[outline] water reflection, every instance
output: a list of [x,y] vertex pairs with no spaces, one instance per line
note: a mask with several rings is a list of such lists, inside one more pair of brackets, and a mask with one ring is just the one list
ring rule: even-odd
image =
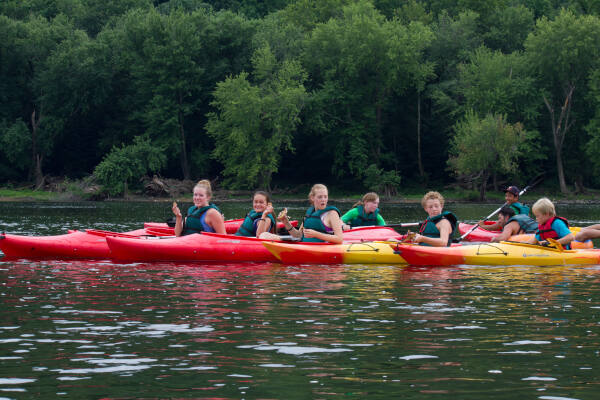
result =
[[271,264],[208,265],[188,264],[141,264],[113,265],[107,262],[0,262],[1,295],[4,307],[0,327],[0,377],[0,389],[7,397],[23,391],[29,397],[98,397],[334,398],[344,396],[378,398],[439,394],[463,399],[504,398],[518,393],[530,398],[552,397],[589,398],[597,387],[599,267],[566,268],[502,267],[405,268],[394,266],[287,266]]

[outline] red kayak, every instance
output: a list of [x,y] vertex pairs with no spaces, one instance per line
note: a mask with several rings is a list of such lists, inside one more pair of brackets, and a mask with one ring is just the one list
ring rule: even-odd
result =
[[[144,228],[149,231],[159,233],[158,237],[159,236],[170,235],[174,235],[174,227],[169,227],[166,223],[148,222],[144,223]],[[227,234],[235,234],[243,222],[244,218],[239,219],[225,220],[225,228]],[[284,224],[281,222],[277,222],[277,229],[284,229]],[[298,223],[297,219],[289,222],[295,227],[296,227]]]
[[[484,229],[478,226],[463,239],[464,241],[485,242],[490,242],[494,236],[500,235],[501,231],[489,231]],[[476,225],[472,224],[468,224],[460,222],[458,228],[460,235],[461,236],[465,234],[471,230]],[[486,225],[491,225],[495,223],[495,221],[485,221]]]
[[48,236],[29,236],[6,234],[0,234],[0,248],[6,257],[13,258],[41,259],[48,258],[110,258],[110,252],[105,237],[109,235],[134,238],[149,234],[145,229],[139,229],[130,232],[120,233],[99,230],[71,231],[67,234]]
[[[141,239],[108,236],[106,240],[110,249],[112,258],[124,261],[178,261],[216,261],[227,262],[250,261],[260,262],[271,261],[275,262],[279,261],[261,243],[269,241],[261,239],[212,233],[204,233],[183,236],[175,238],[151,238]],[[401,238],[399,234],[389,227],[361,227],[353,229],[344,232],[344,242],[351,243],[378,240],[386,240],[390,238]],[[328,245],[323,243],[314,243],[315,246]]]

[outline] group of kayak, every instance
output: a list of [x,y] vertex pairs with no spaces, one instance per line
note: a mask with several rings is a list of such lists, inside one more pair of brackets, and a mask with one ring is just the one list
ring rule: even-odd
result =
[[[309,194],[310,205],[301,222],[289,220],[286,208],[276,216],[269,194],[261,191],[254,192],[251,209],[244,219],[226,221],[216,205],[211,202],[211,182],[204,180],[197,183],[193,191],[193,204],[184,216],[176,203],[171,206],[176,221],[171,229],[164,224],[146,224],[144,229],[122,233],[89,230],[84,232],[75,231],[65,235],[41,237],[0,234],[0,248],[7,257],[30,258],[109,258],[126,261],[268,261],[294,263],[408,263],[418,265],[488,264],[509,265],[514,264],[549,265],[600,264],[600,251],[592,249],[590,238],[600,237],[600,229],[596,226],[579,230],[570,228],[566,219],[557,216],[552,202],[544,197],[531,207],[536,220],[529,217],[529,208],[519,202],[519,189],[512,185],[505,190],[506,205],[499,210],[498,222],[480,221],[477,226],[459,223],[455,214],[444,210],[444,198],[440,193],[432,191],[425,194],[421,202],[427,216],[416,231],[401,235],[388,226],[379,211],[379,196],[375,193],[368,193],[345,214],[328,204],[328,188],[321,184],[313,185]],[[471,245],[452,243],[457,232],[463,233],[460,239],[490,242]]]

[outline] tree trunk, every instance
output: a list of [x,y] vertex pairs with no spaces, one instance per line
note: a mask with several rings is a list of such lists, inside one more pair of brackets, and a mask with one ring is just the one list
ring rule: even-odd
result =
[[424,167],[422,162],[421,143],[421,101],[420,103],[421,97],[421,93],[422,92],[418,91],[417,108],[417,152],[418,164],[419,174],[421,178],[425,177]]
[[[186,137],[184,127],[184,117],[180,110],[178,113],[178,122],[180,134],[181,150],[181,156],[180,158],[183,176],[185,180],[189,180],[191,176],[189,164],[187,156],[187,152]],[[179,105],[181,108],[183,101],[182,97],[181,99],[181,94],[179,94]]]
[[486,190],[487,182],[489,177],[489,173],[486,169],[486,171],[483,171],[482,177],[482,181],[480,189],[480,201],[485,201],[486,199]]
[[35,186],[36,190],[42,186],[44,182],[44,178],[42,170],[42,166],[43,156],[39,154],[38,145],[38,130],[40,122],[42,118],[41,109],[39,114],[36,119],[36,110],[34,109],[31,115],[31,125],[32,129],[31,133],[32,143],[32,161],[30,177],[34,177]]
[[557,120],[555,114],[555,110],[546,97],[543,98],[547,108],[550,114],[555,151],[558,176],[559,183],[561,192],[565,194],[569,192],[566,182],[565,177],[562,159],[562,148],[566,134],[573,123],[570,119],[571,101],[575,87],[571,84],[565,92],[565,100]]

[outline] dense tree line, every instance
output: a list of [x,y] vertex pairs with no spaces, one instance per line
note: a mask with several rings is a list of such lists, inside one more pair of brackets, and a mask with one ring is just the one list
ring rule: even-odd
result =
[[177,178],[219,177],[226,188],[250,188],[318,181],[342,183],[357,190],[376,188],[389,192],[400,183],[474,181],[484,197],[486,189],[508,180],[523,183],[543,170],[554,174],[561,192],[600,185],[600,3],[588,0],[220,0],[62,0],[6,0],[0,3],[0,183],[29,181],[41,186],[46,174],[80,178],[92,175],[115,195],[149,172]]

